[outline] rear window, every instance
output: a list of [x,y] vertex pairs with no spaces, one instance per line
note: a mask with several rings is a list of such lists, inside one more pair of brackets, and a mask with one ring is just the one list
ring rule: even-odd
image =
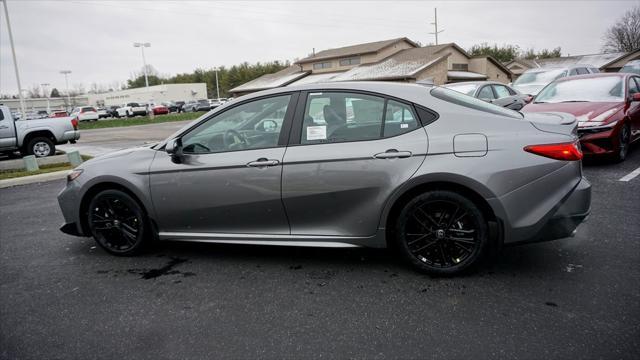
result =
[[141,106],[137,103],[128,103],[127,106],[134,107],[138,107]]
[[198,103],[203,104],[207,104],[208,106],[209,102],[208,100],[198,100]]
[[498,115],[506,116],[518,119],[522,119],[523,115],[519,112],[501,107],[463,94],[457,91],[442,87],[434,87],[430,92],[433,97],[461,106],[473,109]]
[[84,107],[80,110],[83,112],[94,111],[96,111],[95,108],[91,107]]
[[566,70],[560,69],[553,69],[555,70],[533,71],[528,71],[523,73],[517,80],[513,82],[513,85],[527,85],[532,84],[545,85],[565,75]]

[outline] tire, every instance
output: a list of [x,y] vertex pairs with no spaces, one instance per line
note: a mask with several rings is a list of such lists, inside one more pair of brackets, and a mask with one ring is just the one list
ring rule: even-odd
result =
[[140,253],[147,246],[149,234],[148,220],[144,211],[140,204],[128,194],[119,190],[104,190],[93,197],[88,207],[87,220],[91,234],[100,247],[112,255],[121,256],[132,256]]
[[621,162],[625,160],[627,156],[629,150],[631,133],[629,124],[623,124],[623,125],[619,132],[618,137],[619,145],[616,153],[614,156],[615,162]]
[[26,152],[29,155],[33,155],[37,157],[45,157],[55,155],[55,145],[49,138],[45,137],[35,137],[29,141],[27,145]]
[[480,209],[469,199],[453,191],[435,190],[419,195],[407,202],[399,213],[395,226],[395,245],[403,259],[416,269],[429,275],[448,276],[459,274],[468,270],[477,265],[483,257],[489,242],[488,237],[488,225]]

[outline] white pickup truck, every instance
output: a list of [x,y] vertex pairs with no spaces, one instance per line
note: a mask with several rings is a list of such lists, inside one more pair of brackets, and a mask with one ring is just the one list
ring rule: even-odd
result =
[[70,117],[47,118],[27,120],[14,120],[8,107],[0,105],[0,153],[7,153],[11,154],[18,150],[24,155],[34,155],[37,157],[43,157],[55,154],[55,145],[70,142],[74,142],[80,138],[80,132],[78,129],[78,120],[74,118]]
[[139,115],[146,116],[147,114],[147,109],[145,106],[141,106],[139,103],[131,102],[132,103],[127,103],[122,106],[116,110],[118,117],[131,117]]

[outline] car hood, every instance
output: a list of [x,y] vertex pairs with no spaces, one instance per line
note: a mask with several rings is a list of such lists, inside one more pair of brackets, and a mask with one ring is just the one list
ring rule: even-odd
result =
[[545,84],[529,84],[525,85],[513,85],[512,87],[517,90],[521,93],[524,94],[532,95],[536,95],[547,85]]
[[124,158],[138,152],[147,151],[153,146],[157,144],[157,142],[153,142],[135,147],[122,149],[113,151],[93,158],[83,163],[83,165],[91,165],[116,158]]
[[574,115],[579,122],[596,121],[604,121],[620,110],[624,104],[617,102],[575,102],[573,103],[531,103],[525,106],[522,110],[522,112],[562,112]]

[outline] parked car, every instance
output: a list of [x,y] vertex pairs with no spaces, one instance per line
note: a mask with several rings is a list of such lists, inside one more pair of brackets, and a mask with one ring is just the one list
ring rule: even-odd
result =
[[193,100],[186,102],[183,106],[183,110],[186,112],[208,111],[211,109],[209,101],[205,99],[201,99],[203,100],[196,100],[198,101]]
[[58,198],[66,222],[60,230],[71,235],[92,236],[105,251],[118,255],[133,255],[154,239],[249,244],[337,247],[384,247],[392,244],[410,265],[432,274],[454,274],[472,267],[494,246],[569,237],[590,210],[590,183],[582,177],[575,116],[567,114],[521,114],[442,87],[427,87],[416,84],[369,82],[338,83],[302,85],[252,93],[218,108],[158,144],[124,150],[87,161],[69,174],[68,182]]
[[106,109],[109,114],[110,118],[111,117],[117,118],[120,117],[117,110],[120,106],[108,106]]
[[516,90],[502,83],[491,81],[479,81],[475,82],[464,82],[454,83],[443,85],[448,88],[496,105],[518,111],[525,105],[532,100],[531,96],[522,94]]
[[74,118],[69,117],[65,120],[60,118],[51,118],[27,120],[14,120],[8,107],[4,106],[0,106],[0,152],[5,153],[12,153],[17,149],[24,155],[33,155],[37,157],[43,157],[55,154],[55,145],[70,142],[74,142],[80,138],[80,132],[78,129],[78,120]]
[[219,98],[217,99],[209,99],[209,101],[211,109],[213,109],[219,106],[224,104],[227,100],[226,98]]
[[122,106],[116,109],[118,117],[132,117],[140,115],[141,116],[146,116],[148,112],[145,105],[134,102],[130,102],[125,104]]
[[99,119],[104,118],[106,118],[110,117],[110,113],[108,112],[106,108],[101,107],[96,109],[98,114]]
[[185,101],[176,101],[175,103],[177,107],[177,112],[184,112],[184,109]]
[[168,108],[170,112],[178,112],[179,109],[177,104],[172,102],[162,102],[162,106],[163,105]]
[[96,121],[99,119],[99,115],[97,111],[94,107],[88,106],[85,106],[81,107],[77,107],[73,109],[70,116],[75,117],[80,121]]
[[532,103],[523,108],[523,112],[563,112],[575,115],[579,122],[578,131],[583,152],[587,155],[608,155],[619,161],[625,160],[631,143],[640,139],[640,76],[627,73],[604,73],[578,76],[559,79],[545,87],[536,97]]
[[156,104],[151,106],[151,111],[152,111],[154,115],[160,115],[167,114],[170,112],[168,108],[165,106],[160,104]]
[[67,111],[61,110],[54,110],[49,116],[50,118],[67,117],[69,116],[69,113]]
[[512,87],[520,92],[524,94],[535,96],[540,90],[553,81],[562,77],[588,74],[595,73],[599,73],[598,69],[590,65],[583,64],[564,67],[546,67],[529,69],[524,72],[513,82]]
[[627,63],[621,68],[620,72],[627,73],[631,73],[640,75],[640,60],[632,60]]
[[49,113],[45,110],[41,110],[37,111],[37,114],[39,118],[45,118],[49,117]]

